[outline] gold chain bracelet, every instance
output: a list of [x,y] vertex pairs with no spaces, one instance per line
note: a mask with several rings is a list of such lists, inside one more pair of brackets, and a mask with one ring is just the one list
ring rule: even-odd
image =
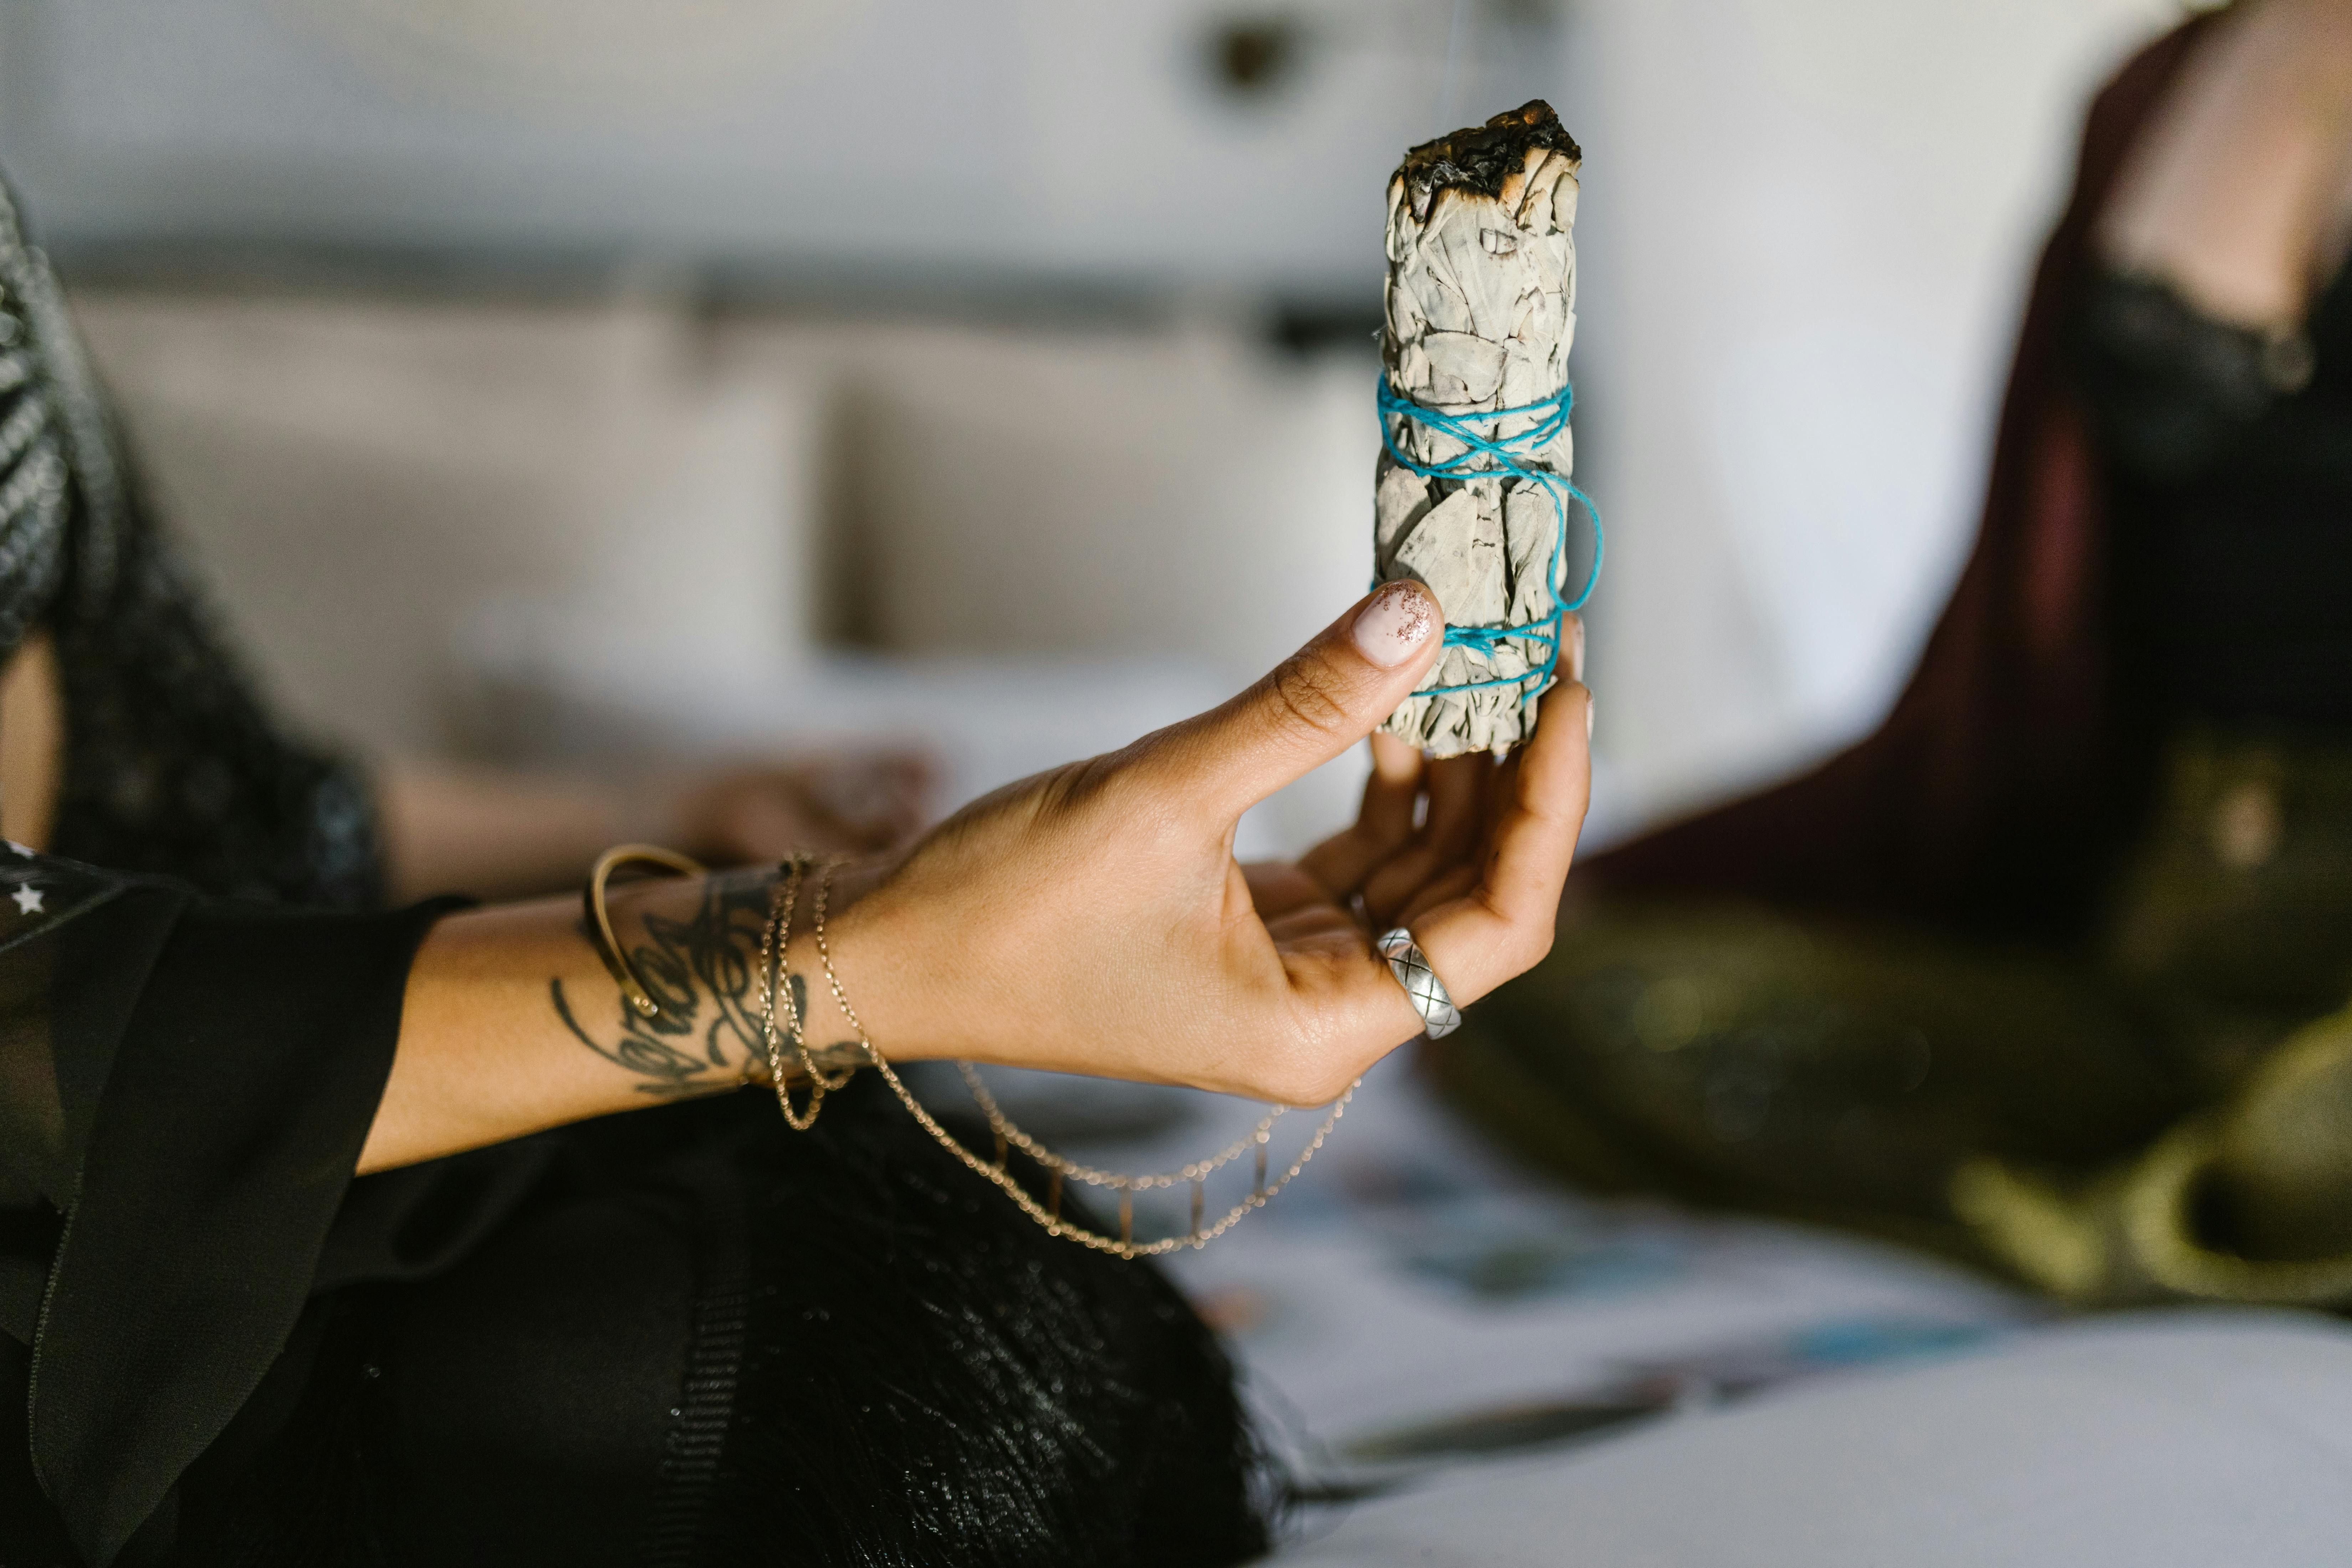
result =
[[[1133,1174],[1102,1170],[1069,1160],[1047,1148],[1008,1118],[969,1060],[956,1063],[994,1138],[995,1158],[984,1161],[952,1136],[916,1098],[876,1046],[845,994],[830,955],[824,922],[836,860],[797,854],[782,863],[761,952],[762,1037],[786,1123],[802,1131],[813,1125],[824,1093],[843,1087],[856,1068],[830,1080],[818,1069],[805,1037],[805,1018],[783,973],[799,893],[810,868],[819,872],[811,919],[812,934],[830,993],[868,1060],[919,1125],[969,1170],[995,1184],[1048,1234],[1125,1258],[1161,1255],[1187,1246],[1197,1248],[1220,1237],[1295,1179],[1324,1144],[1360,1083],[1357,1079],[1337,1100],[1297,1158],[1270,1184],[1267,1179],[1267,1151],[1273,1124],[1289,1108],[1275,1105],[1250,1133],[1213,1156],[1164,1173]],[[1139,1243],[1133,1237],[1133,1194],[1189,1183],[1192,1186],[1191,1224],[1187,1233]],[[1116,1238],[1062,1217],[1059,1207],[1066,1179],[1118,1192],[1120,1232]],[[1256,1174],[1249,1195],[1203,1228],[1204,1183],[1212,1173],[1253,1150]],[[1008,1152],[1016,1148],[1050,1173],[1046,1197],[1041,1204],[1007,1169]],[[782,1047],[787,1037],[812,1085],[806,1110],[795,1110],[785,1081]],[[782,1032],[774,1021],[780,992],[787,1017]]]

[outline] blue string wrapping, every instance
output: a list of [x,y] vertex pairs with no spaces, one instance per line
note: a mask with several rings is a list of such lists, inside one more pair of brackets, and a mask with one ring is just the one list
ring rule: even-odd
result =
[[[1567,383],[1552,396],[1516,406],[1456,414],[1423,405],[1395,390],[1384,370],[1375,384],[1384,447],[1398,465],[1424,477],[1465,481],[1500,474],[1517,475],[1543,486],[1554,504],[1558,523],[1547,580],[1555,603],[1549,614],[1525,623],[1493,626],[1446,625],[1443,646],[1465,648],[1490,658],[1507,639],[1533,643],[1542,647],[1539,662],[1522,675],[1423,689],[1412,694],[1418,698],[1505,686],[1518,687],[1523,697],[1538,694],[1550,685],[1559,656],[1563,616],[1581,608],[1592,595],[1601,570],[1606,538],[1596,504],[1570,480],[1525,460],[1548,447],[1568,427],[1573,406],[1573,384]],[[1563,600],[1570,499],[1582,506],[1590,521],[1592,546],[1590,570],[1574,599]],[[1400,449],[1392,419],[1413,421],[1462,443],[1468,449],[1459,456],[1433,465],[1419,463]],[[1496,434],[1505,420],[1531,416],[1529,426],[1507,437]]]

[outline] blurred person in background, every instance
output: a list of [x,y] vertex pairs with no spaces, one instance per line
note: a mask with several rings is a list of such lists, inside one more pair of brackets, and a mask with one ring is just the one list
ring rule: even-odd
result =
[[934,771],[928,758],[913,752],[847,751],[646,773],[618,779],[409,761],[383,764],[371,778],[378,817],[383,897],[399,903],[455,888],[485,897],[522,897],[577,885],[584,869],[604,847],[622,840],[676,845],[698,860],[721,867],[774,861],[794,849],[849,854],[875,853],[905,844],[927,823]]
[[[887,753],[807,758],[655,773],[623,781],[413,763],[386,766],[372,777],[350,762],[304,746],[268,712],[166,532],[156,524],[125,456],[118,421],[5,198],[0,196],[0,243],[10,253],[14,336],[0,351],[35,352],[24,334],[38,336],[47,423],[25,417],[37,405],[22,401],[0,441],[18,489],[2,499],[20,518],[0,595],[0,644],[12,653],[0,687],[0,827],[24,845],[115,869],[171,875],[213,894],[358,909],[460,889],[480,896],[525,896],[574,884],[604,847],[622,840],[659,840],[719,866],[774,859],[793,849],[868,853],[905,842],[923,822],[929,770],[920,757]],[[69,437],[79,468],[68,484],[62,445]]]
[[2082,1302],[2173,1297],[2352,1304],[2352,2],[2246,0],[2184,26],[2130,61],[2092,105],[2073,195],[2039,266],[2000,421],[1980,536],[1908,687],[1879,731],[1808,775],[1596,857],[1570,887],[1570,912],[1552,959],[1485,1006],[1435,1059],[1454,1093],[1507,1137],[1580,1180],[1849,1223],[1942,1247]]
[[[0,844],[0,1563],[1235,1563],[1264,1550],[1279,1483],[1255,1447],[1222,1346],[1154,1266],[1086,1248],[1033,1221],[864,1073],[802,1135],[777,1126],[769,1037],[763,932],[779,903],[795,921],[782,959],[816,1061],[855,1069],[869,1039],[905,1059],[950,1056],[1322,1103],[1422,1025],[1367,929],[1308,869],[1233,862],[1234,826],[1247,806],[1364,738],[1430,668],[1443,614],[1423,589],[1392,584],[1231,703],[1121,750],[996,791],[910,847],[791,880],[774,866],[615,888],[614,951],[594,945],[577,897],[467,910],[458,899],[371,909],[430,877],[557,880],[626,823],[585,787],[551,805],[541,785],[458,784],[381,832],[367,782],[280,734],[134,495],[52,277],[0,202],[0,740],[11,796],[45,846]],[[1309,862],[1409,889],[1401,918],[1465,1001],[1532,964],[1546,950],[1585,803],[1590,710],[1573,682],[1547,699],[1541,732],[1507,765],[1385,751],[1359,821]],[[899,837],[911,772],[883,762],[862,795],[808,772],[722,776],[677,794],[723,854]],[[624,997],[623,966],[659,994],[650,1013]]]

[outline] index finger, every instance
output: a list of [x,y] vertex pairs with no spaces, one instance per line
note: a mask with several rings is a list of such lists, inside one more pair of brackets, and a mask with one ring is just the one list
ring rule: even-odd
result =
[[1370,742],[1372,765],[1356,822],[1310,848],[1299,860],[1299,868],[1317,879],[1333,897],[1343,900],[1359,889],[1370,873],[1412,838],[1414,816],[1426,769],[1420,748],[1393,735],[1375,731]]
[[1589,801],[1591,693],[1580,684],[1570,681],[1544,695],[1536,735],[1519,754],[1514,790],[1496,817],[1479,883],[1470,893],[1429,911],[1415,927],[1414,938],[1456,1001],[1466,1004],[1531,966],[1549,951],[1558,909]]

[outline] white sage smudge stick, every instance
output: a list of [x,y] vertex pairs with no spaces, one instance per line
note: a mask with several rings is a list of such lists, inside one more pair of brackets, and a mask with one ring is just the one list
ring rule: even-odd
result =
[[[1417,578],[1435,594],[1454,631],[1424,685],[1382,725],[1438,759],[1486,750],[1499,754],[1531,735],[1552,649],[1538,636],[1559,631],[1560,593],[1574,597],[1586,578],[1582,548],[1562,538],[1573,448],[1560,405],[1575,319],[1574,221],[1581,153],[1547,103],[1540,101],[1411,150],[1389,184],[1383,364],[1392,394],[1442,416],[1471,416],[1467,433],[1512,447],[1511,464],[1556,476],[1559,490],[1475,448],[1440,424],[1384,410],[1390,441],[1376,469],[1375,579]],[[1397,454],[1422,467],[1475,472],[1473,478],[1435,477],[1417,472]],[[1477,638],[1461,647],[1462,628],[1532,629]],[[1496,409],[1537,408],[1495,420]]]

